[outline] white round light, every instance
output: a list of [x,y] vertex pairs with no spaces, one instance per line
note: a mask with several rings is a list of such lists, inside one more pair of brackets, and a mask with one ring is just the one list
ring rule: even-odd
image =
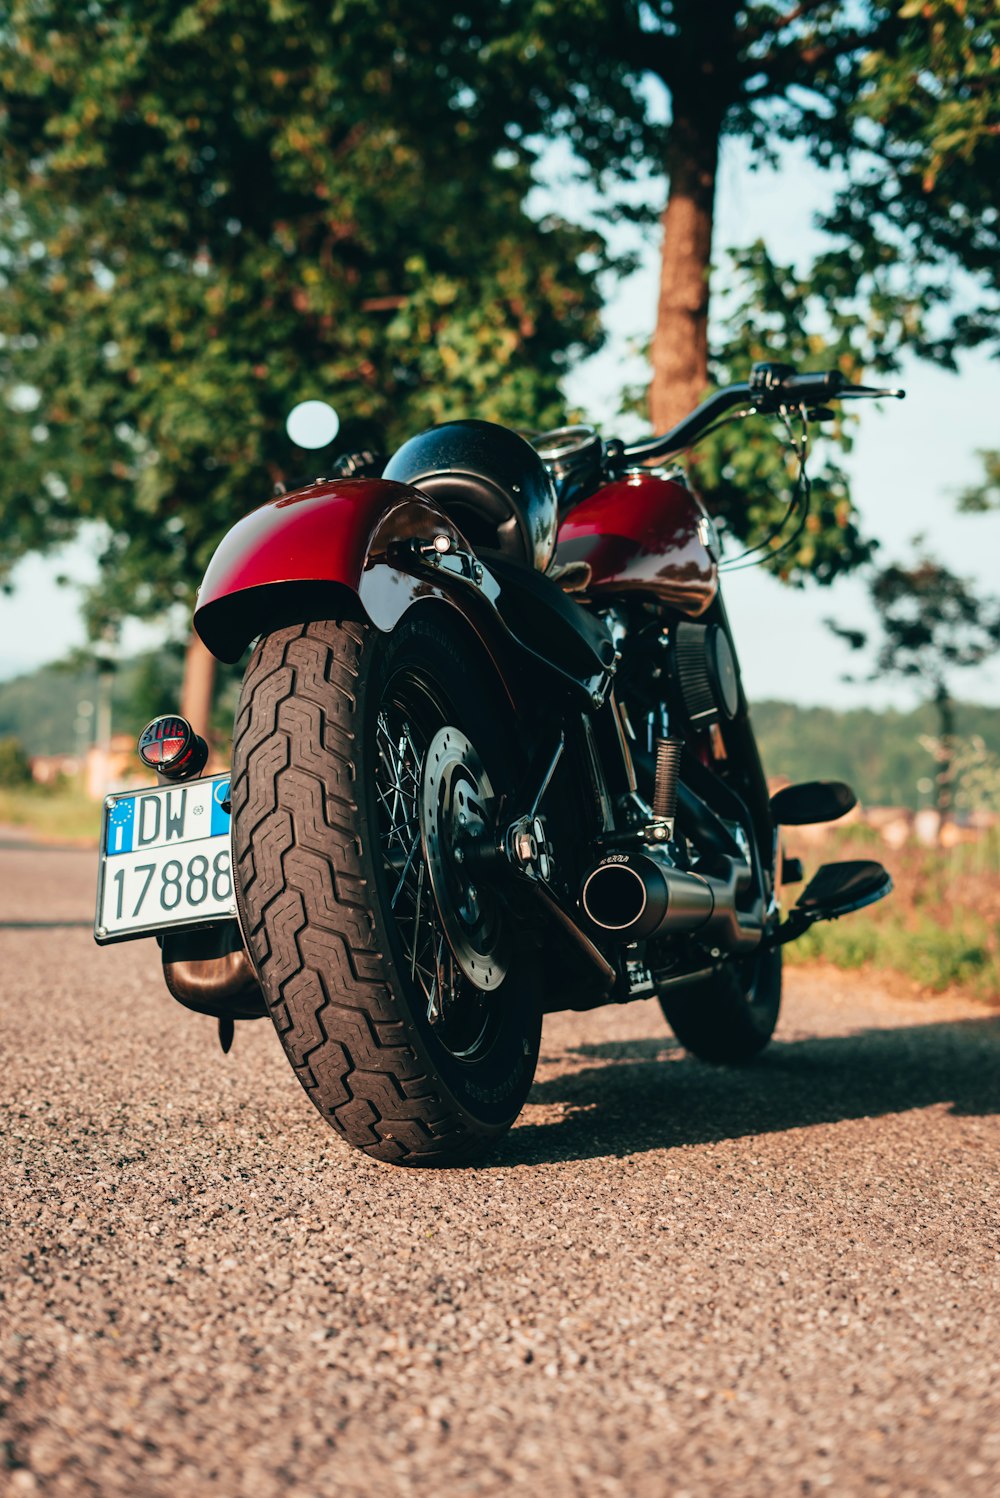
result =
[[318,449],[329,445],[338,434],[340,423],[338,413],[324,401],[312,399],[300,403],[293,408],[286,419],[286,430],[289,437],[298,447],[306,449]]

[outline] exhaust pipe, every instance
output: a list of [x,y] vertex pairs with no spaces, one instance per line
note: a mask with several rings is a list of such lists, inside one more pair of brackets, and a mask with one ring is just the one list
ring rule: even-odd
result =
[[715,907],[714,893],[708,882],[700,876],[681,871],[649,854],[643,853],[609,854],[586,876],[581,897],[584,910],[592,922],[603,930],[620,935],[624,941],[640,940],[657,934],[669,913],[671,930],[679,933],[699,930],[711,917]]
[[586,875],[580,898],[585,913],[596,927],[625,943],[654,937],[695,933],[729,951],[750,951],[760,943],[763,928],[759,910],[744,912],[736,909],[736,899],[753,877],[746,864],[735,859],[718,860],[718,873],[697,873],[675,868],[665,851],[654,848],[647,851],[609,854]]

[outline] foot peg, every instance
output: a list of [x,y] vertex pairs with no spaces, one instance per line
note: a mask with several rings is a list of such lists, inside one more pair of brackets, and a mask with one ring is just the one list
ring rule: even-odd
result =
[[790,785],[776,792],[769,802],[774,822],[784,825],[809,825],[837,820],[857,805],[857,797],[847,784],[836,781],[814,781]]
[[798,937],[815,922],[837,918],[874,903],[891,893],[893,886],[891,877],[881,864],[872,860],[858,860],[823,865],[812,878],[786,920],[768,940],[771,946],[782,945]]

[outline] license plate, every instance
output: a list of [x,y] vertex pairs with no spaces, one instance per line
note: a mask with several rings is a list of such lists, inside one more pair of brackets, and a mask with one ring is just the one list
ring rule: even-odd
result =
[[230,775],[195,780],[183,785],[128,792],[106,798],[102,823],[95,936],[100,945],[169,930],[213,923],[236,916],[232,879],[229,799]]

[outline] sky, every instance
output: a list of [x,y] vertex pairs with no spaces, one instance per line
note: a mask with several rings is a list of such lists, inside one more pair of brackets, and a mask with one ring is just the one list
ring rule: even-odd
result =
[[[1000,515],[968,516],[957,513],[955,495],[979,476],[976,450],[999,445],[1000,375],[996,361],[969,355],[957,375],[912,360],[900,378],[908,393],[907,401],[856,406],[861,418],[853,451],[844,461],[866,532],[882,541],[882,558],[906,560],[911,537],[921,532],[932,554],[963,576],[971,576],[990,592],[1000,590]],[[862,583],[843,578],[830,589],[790,589],[757,568],[729,574],[723,586],[749,699],[778,698],[806,705],[911,706],[919,697],[919,686],[885,682],[845,683],[844,674],[859,671],[859,661],[823,624],[828,616],[852,626],[870,622]],[[780,168],[749,171],[746,153],[738,142],[725,146],[719,174],[715,259],[722,266],[725,249],[764,237],[773,255],[786,262],[804,261],[820,240],[811,221],[830,193],[830,183],[794,148],[783,149]],[[0,679],[31,669],[85,643],[75,586],[57,586],[58,575],[83,584],[97,575],[90,547],[84,539],[51,558],[26,560],[15,574],[13,596],[0,598]],[[653,236],[643,243],[640,269],[608,290],[606,348],[576,369],[566,382],[568,405],[582,408],[604,434],[641,435],[617,416],[621,388],[644,381],[645,365],[631,350],[648,339],[655,318],[659,248]],[[585,216],[587,204],[570,178],[569,156],[555,149],[543,164],[547,181],[534,206],[540,211],[549,203],[571,217]],[[957,679],[956,694],[967,700],[1000,701],[1000,665],[994,663]],[[123,655],[158,643],[163,630],[132,623],[125,628]]]

